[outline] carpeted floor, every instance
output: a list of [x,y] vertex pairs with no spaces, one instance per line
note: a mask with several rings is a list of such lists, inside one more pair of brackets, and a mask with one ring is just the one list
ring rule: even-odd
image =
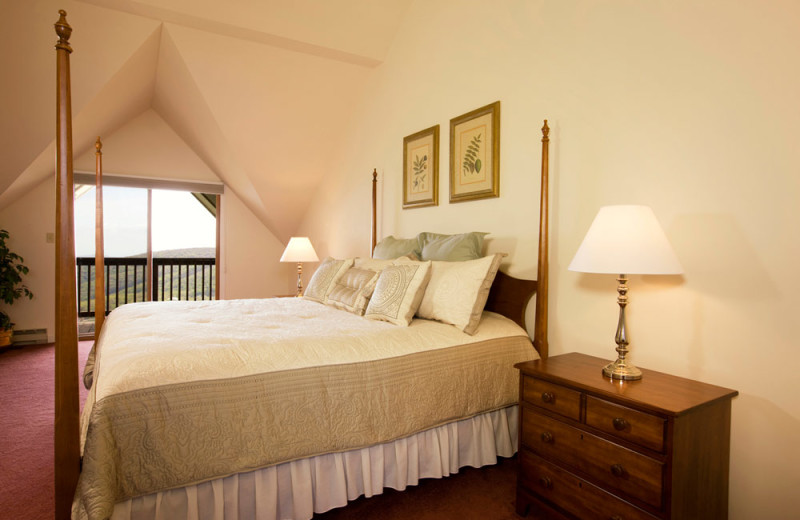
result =
[[382,494],[366,499],[362,497],[350,503],[344,508],[332,510],[324,514],[314,516],[314,520],[503,520],[521,519],[515,512],[515,501],[517,457],[501,460],[497,465],[480,468],[462,468],[458,474],[442,479],[423,479],[418,486],[410,487],[403,492],[387,489]]
[[[0,517],[19,520],[44,520],[53,518],[54,486],[53,452],[54,384],[54,345],[49,344],[4,348],[0,353],[0,394],[2,401],[0,408],[0,495]],[[79,356],[81,369],[93,342],[88,341],[79,343]],[[86,393],[81,384],[81,403],[85,398]]]
[[[50,344],[12,348],[0,351],[0,448],[0,517],[18,520],[48,520],[53,518],[54,486],[53,482],[54,346]],[[386,489],[382,494],[366,499],[362,497],[345,507],[314,516],[314,520],[410,520],[472,520],[508,520],[520,518],[514,512],[517,459],[502,459],[498,465],[479,469],[462,468],[459,474],[443,479],[426,479],[402,492]],[[81,370],[92,344],[90,340],[78,344]],[[86,393],[81,384],[81,402],[85,401]]]

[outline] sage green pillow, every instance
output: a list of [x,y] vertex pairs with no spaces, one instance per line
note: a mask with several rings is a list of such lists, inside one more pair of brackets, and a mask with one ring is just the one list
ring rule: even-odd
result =
[[373,254],[373,259],[393,260],[413,253],[418,259],[420,255],[420,243],[417,237],[410,239],[404,239],[396,238],[392,236],[388,236],[380,241],[375,247]]
[[474,232],[451,235],[423,232],[418,236],[421,247],[421,260],[426,261],[430,260],[443,261],[464,261],[477,259],[482,257],[484,237],[490,233]]

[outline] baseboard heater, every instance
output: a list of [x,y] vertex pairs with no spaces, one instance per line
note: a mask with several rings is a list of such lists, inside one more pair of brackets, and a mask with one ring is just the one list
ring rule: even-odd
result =
[[43,344],[47,343],[47,329],[28,329],[26,330],[14,330],[12,338],[12,344],[17,345],[24,345]]

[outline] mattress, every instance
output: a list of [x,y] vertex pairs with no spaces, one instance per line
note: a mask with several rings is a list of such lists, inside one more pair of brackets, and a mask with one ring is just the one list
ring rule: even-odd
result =
[[469,336],[450,325],[416,318],[408,328],[374,321],[324,305],[297,298],[281,299],[143,303],[121,306],[108,317],[94,354],[95,363],[89,368],[93,382],[82,419],[83,464],[74,509],[76,518],[109,518],[116,502],[319,455],[351,451],[401,439],[432,428],[515,404],[519,379],[513,364],[536,357],[526,332],[502,316],[486,312],[476,335]]

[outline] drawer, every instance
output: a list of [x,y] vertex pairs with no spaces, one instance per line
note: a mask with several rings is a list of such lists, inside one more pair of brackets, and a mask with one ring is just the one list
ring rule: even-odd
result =
[[567,424],[539,413],[531,408],[525,408],[522,415],[522,445],[528,447],[535,453],[554,462],[558,462],[575,469],[604,487],[613,489],[638,499],[657,508],[662,507],[662,495],[664,466],[661,462],[573,427]]
[[666,420],[657,416],[612,403],[592,396],[586,396],[586,424],[605,432],[659,452],[663,452],[666,427]]
[[522,399],[535,406],[552,411],[559,414],[577,421],[580,420],[580,415],[581,393],[559,385],[540,380],[525,375],[523,382]]
[[550,502],[558,505],[569,513],[583,520],[657,520],[657,518],[561,468],[523,450],[520,454],[520,483],[529,490]]

